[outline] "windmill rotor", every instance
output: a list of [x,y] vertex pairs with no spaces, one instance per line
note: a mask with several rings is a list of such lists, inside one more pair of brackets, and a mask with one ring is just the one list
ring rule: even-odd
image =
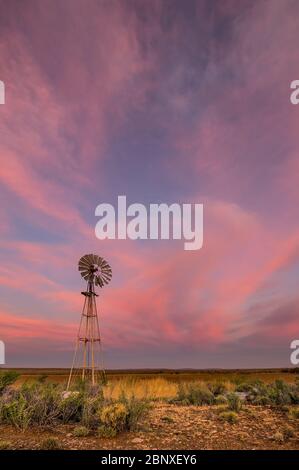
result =
[[88,254],[81,257],[78,264],[78,268],[82,277],[88,282],[93,283],[97,286],[102,288],[104,285],[109,283],[112,277],[112,271],[110,266],[105,259],[97,255],[92,254]]

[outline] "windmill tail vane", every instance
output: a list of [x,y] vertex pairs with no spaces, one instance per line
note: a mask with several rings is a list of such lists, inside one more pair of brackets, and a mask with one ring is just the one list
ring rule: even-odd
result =
[[78,266],[81,275],[87,283],[87,289],[81,293],[84,297],[84,301],[76,342],[72,365],[68,380],[67,391],[75,380],[87,381],[93,385],[101,382],[105,377],[102,348],[100,333],[99,321],[96,298],[99,296],[95,291],[95,286],[102,287],[110,282],[112,275],[112,270],[108,263],[98,255],[88,254],[80,258]]

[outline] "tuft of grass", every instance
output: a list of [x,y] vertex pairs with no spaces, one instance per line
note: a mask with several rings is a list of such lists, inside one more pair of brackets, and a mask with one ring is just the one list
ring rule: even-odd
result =
[[73,435],[76,437],[84,437],[88,436],[89,432],[89,429],[87,427],[83,426],[76,426],[73,431]]
[[224,411],[220,413],[219,414],[219,418],[223,421],[227,422],[231,424],[234,424],[238,422],[238,414],[233,411]]
[[0,440],[0,450],[7,450],[11,449],[11,442],[4,440]]
[[277,431],[273,436],[273,440],[274,440],[278,442],[283,442],[284,440],[284,436],[281,432]]
[[287,425],[286,425],[283,430],[283,435],[285,439],[288,439],[294,437],[295,433],[293,428],[291,426]]
[[289,413],[289,417],[292,419],[299,419],[299,408],[294,408],[290,410]]
[[166,416],[161,417],[161,420],[166,423],[173,423],[174,421],[175,420],[171,417],[166,415]]
[[231,394],[227,395],[228,409],[237,413],[241,411],[242,406],[242,402],[238,395],[235,393],[229,393]]
[[43,450],[57,450],[61,449],[60,443],[59,443],[58,439],[54,438],[47,438],[41,441],[40,448]]

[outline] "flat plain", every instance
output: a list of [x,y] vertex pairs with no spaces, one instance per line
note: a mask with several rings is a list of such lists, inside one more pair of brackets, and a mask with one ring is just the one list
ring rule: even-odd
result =
[[[209,387],[214,390],[220,384],[229,396],[248,384],[258,383],[267,385],[283,383],[293,388],[298,381],[298,370],[291,369],[243,370],[138,370],[106,371],[107,382],[103,389],[104,398],[108,401],[118,401],[122,395],[130,398],[134,396],[137,400],[146,400],[148,404],[148,411],[132,430],[126,430],[110,436],[104,436],[91,432],[84,436],[76,436],[76,425],[67,423],[41,427],[29,426],[25,429],[19,429],[11,424],[0,424],[0,448],[21,449],[42,449],[47,442],[59,442],[60,448],[69,449],[299,449],[299,405],[291,403],[287,405],[281,402],[279,406],[268,404],[253,404],[246,402],[235,412],[220,400],[206,404],[194,404],[186,400],[176,400],[182,387]],[[57,383],[61,386],[66,383],[68,371],[64,369],[18,369],[19,377],[13,386],[18,388],[26,384],[33,384],[42,377],[45,383]]]

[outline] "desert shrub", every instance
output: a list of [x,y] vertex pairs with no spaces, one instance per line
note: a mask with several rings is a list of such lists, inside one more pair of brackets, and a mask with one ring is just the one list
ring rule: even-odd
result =
[[283,430],[283,435],[285,439],[287,439],[291,438],[295,435],[294,430],[291,426],[286,425]]
[[224,395],[227,391],[227,387],[225,383],[220,381],[216,381],[211,383],[210,384],[209,382],[208,387],[211,392],[215,397],[219,395]]
[[256,396],[253,402],[254,405],[264,406],[271,405],[271,401],[270,397],[262,395],[260,396]]
[[281,432],[277,431],[273,436],[273,440],[274,440],[278,442],[283,442],[284,438],[284,436]]
[[7,387],[11,385],[16,381],[19,376],[19,374],[15,371],[7,371],[0,373],[0,395],[4,392]]
[[224,411],[220,413],[218,415],[221,420],[229,423],[232,424],[236,423],[238,420],[238,414],[233,411]]
[[82,414],[82,410],[84,402],[84,398],[81,392],[72,392],[68,397],[60,399],[58,405],[58,415],[60,419],[63,423],[76,422],[80,421]]
[[40,448],[43,450],[57,450],[61,449],[61,446],[57,438],[47,438],[41,441]]
[[166,416],[161,417],[161,420],[166,423],[173,423],[174,421],[175,420],[171,417],[166,415]]
[[292,419],[299,419],[299,408],[294,408],[290,410],[289,413],[289,417]]
[[32,407],[28,406],[28,403],[23,395],[19,395],[16,399],[2,405],[0,409],[1,414],[0,417],[0,423],[6,423],[11,424],[19,429],[24,430],[31,424],[32,420],[33,411]]
[[281,406],[299,403],[299,390],[296,384],[287,384],[281,380],[277,380],[271,384],[265,384],[259,381],[256,382],[252,387],[247,397],[247,401],[253,404],[258,405],[270,405]]
[[39,382],[23,393],[26,397],[28,405],[32,411],[32,423],[40,426],[51,425],[55,425],[57,421],[59,421],[62,415],[60,408],[60,404],[62,400],[61,392],[59,388],[52,384],[46,384]]
[[189,384],[179,384],[177,395],[171,402],[179,403],[187,405],[198,405],[211,404],[215,403],[215,398],[213,394],[206,384],[202,382],[197,382]]
[[83,426],[76,426],[73,431],[73,435],[76,437],[84,437],[88,436],[89,432],[89,429],[87,427]]
[[235,391],[238,392],[243,392],[248,393],[252,391],[253,387],[252,383],[246,382],[245,382],[236,386]]
[[98,429],[101,436],[106,437],[113,437],[118,433],[124,431],[129,431],[136,428],[136,426],[141,417],[145,414],[149,406],[147,401],[137,399],[133,396],[127,397],[126,395],[122,394],[118,402],[108,404],[102,407],[99,413],[100,424]]
[[47,378],[49,377],[45,374],[42,374],[37,377],[37,382],[41,383],[45,383]]
[[100,418],[99,434],[105,437],[112,437],[118,433],[124,430],[126,426],[128,411],[126,407],[123,403],[117,403],[113,404],[107,405],[101,409],[99,418]]
[[215,404],[219,405],[223,405],[228,403],[227,397],[223,395],[219,395],[215,397]]
[[8,390],[4,392],[0,398],[0,422],[11,424],[21,429],[25,429],[30,425],[36,425],[41,426],[50,425],[54,425],[58,423],[75,423],[80,422],[88,427],[96,427],[98,410],[103,400],[103,394],[98,391],[95,387],[86,387],[85,391],[64,392],[62,386],[37,380],[34,384],[24,384],[19,390]]
[[90,397],[85,395],[82,405],[82,412],[81,421],[82,425],[83,425],[91,429],[96,428],[98,425],[98,415],[99,411],[103,406],[104,401],[103,400],[102,396],[100,396]]
[[278,405],[282,405],[285,404],[287,405],[292,403],[291,391],[291,387],[287,384],[285,383],[281,380],[276,380],[275,383],[271,384],[268,388],[268,396],[270,399],[271,403]]
[[149,409],[149,401],[142,399],[138,399],[133,396],[128,397],[124,394],[122,394],[119,400],[126,408],[128,412],[126,422],[126,429],[131,430],[135,429],[140,419],[146,414]]
[[4,440],[0,440],[0,450],[7,450],[11,449],[11,442]]
[[242,406],[242,402],[238,395],[235,393],[231,393],[227,395],[228,409],[237,413],[241,410]]

